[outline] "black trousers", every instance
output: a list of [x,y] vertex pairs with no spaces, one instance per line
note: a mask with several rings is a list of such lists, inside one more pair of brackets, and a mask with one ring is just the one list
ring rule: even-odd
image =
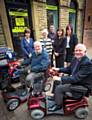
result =
[[55,56],[55,61],[57,69],[58,68],[64,67],[64,55],[58,55],[60,56]]
[[54,50],[52,50],[51,59],[51,67],[53,67],[54,66],[53,61]]
[[63,98],[65,94],[65,92],[70,92],[71,93],[73,98],[77,99],[82,98],[85,94],[86,96],[86,94],[88,90],[88,89],[83,86],[79,85],[63,84],[65,85],[63,85],[61,84],[57,86],[55,90],[55,101],[57,105],[62,105],[63,103]]
[[70,88],[71,84],[65,84],[63,85],[61,84],[57,86],[55,90],[55,101],[57,105],[62,105],[63,103],[63,97],[65,92],[69,92],[70,90]]

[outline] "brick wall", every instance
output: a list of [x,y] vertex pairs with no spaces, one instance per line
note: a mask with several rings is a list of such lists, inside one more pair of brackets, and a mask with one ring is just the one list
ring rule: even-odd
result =
[[32,5],[33,9],[33,23],[34,33],[36,40],[39,40],[41,36],[41,30],[45,28],[47,28],[47,15],[46,8],[46,4],[44,3],[33,2],[33,7]]
[[83,39],[84,45],[85,43],[87,47],[92,47],[92,7],[91,0],[86,0],[86,5],[85,16],[85,20],[84,33]]
[[[59,19],[60,23],[59,21],[59,26],[63,28],[65,30],[66,25],[69,24],[69,9],[70,1],[72,0],[60,0],[60,14]],[[83,34],[83,21],[84,15],[83,17],[84,13],[84,0],[79,1],[81,0],[77,0],[78,5],[77,14],[77,21],[76,26],[77,30],[76,28],[77,32],[76,30],[79,42],[83,41],[82,40]]]

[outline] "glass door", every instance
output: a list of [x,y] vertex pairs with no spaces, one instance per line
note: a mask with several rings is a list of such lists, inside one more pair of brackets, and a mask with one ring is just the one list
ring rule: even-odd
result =
[[72,11],[74,12],[69,12],[69,24],[71,24],[73,28],[73,32],[76,33],[76,11]]
[[58,11],[54,10],[48,10],[47,13],[47,20],[48,28],[52,23],[55,27],[56,30],[58,27]]

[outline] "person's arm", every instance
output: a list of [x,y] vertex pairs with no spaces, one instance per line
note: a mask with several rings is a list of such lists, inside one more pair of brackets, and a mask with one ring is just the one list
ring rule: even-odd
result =
[[32,42],[32,53],[34,50],[34,42],[33,38],[30,38]]
[[64,67],[60,68],[59,69],[58,71],[61,72],[68,74],[71,74],[71,64],[70,66],[63,68]]
[[42,72],[46,70],[47,70],[48,67],[50,63],[49,57],[47,53],[44,53],[44,54],[40,63],[41,64],[38,64],[30,69],[32,70],[30,71],[38,72]]
[[77,45],[78,43],[78,39],[76,34],[73,35],[74,39],[74,45]]
[[25,43],[23,38],[21,41],[21,47],[23,51],[26,55],[29,55],[26,49],[25,48],[25,44],[24,46]]
[[71,76],[63,76],[61,79],[63,84],[73,83],[77,83],[77,82],[82,80],[89,76],[91,73],[92,75],[92,65],[91,64],[87,65],[89,64],[85,64],[81,65],[81,68],[80,69],[75,75]]

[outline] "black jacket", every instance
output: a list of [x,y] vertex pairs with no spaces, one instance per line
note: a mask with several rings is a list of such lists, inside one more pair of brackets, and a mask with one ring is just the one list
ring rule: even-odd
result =
[[[76,34],[72,34],[74,35],[71,35],[69,44],[70,46],[70,54],[73,55],[75,46],[78,42],[78,39]],[[65,38],[67,42],[67,37],[65,37]]]
[[66,44],[66,39],[62,38],[58,39],[60,38],[57,37],[54,42],[54,46],[53,44],[54,50],[55,52],[59,53],[59,55],[65,54]]
[[61,67],[60,72],[64,72],[65,73],[71,74],[71,76],[63,76],[62,79],[62,83],[65,84],[66,84],[70,83],[76,85],[81,85],[90,89],[92,89],[92,63],[87,56],[84,56],[79,62],[76,68],[75,72],[76,73],[72,75],[72,71],[73,72],[75,65],[76,58],[73,59],[70,66],[66,68],[62,68]]

